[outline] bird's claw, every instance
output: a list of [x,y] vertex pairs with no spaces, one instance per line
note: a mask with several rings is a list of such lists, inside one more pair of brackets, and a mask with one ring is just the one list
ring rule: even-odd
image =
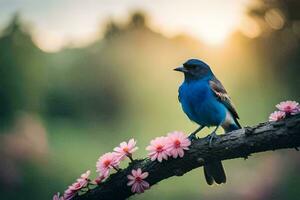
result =
[[218,137],[215,131],[213,132],[209,135],[208,134],[207,138],[209,141],[209,146],[211,149],[213,140],[217,138]]
[[198,138],[196,135],[196,134],[193,133],[189,135],[188,138],[191,142],[192,141],[199,139]]

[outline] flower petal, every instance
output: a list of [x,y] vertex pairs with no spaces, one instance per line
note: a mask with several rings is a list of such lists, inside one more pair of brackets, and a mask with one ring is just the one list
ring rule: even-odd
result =
[[143,179],[147,178],[149,174],[148,172],[143,172],[145,173],[142,173],[140,177]]

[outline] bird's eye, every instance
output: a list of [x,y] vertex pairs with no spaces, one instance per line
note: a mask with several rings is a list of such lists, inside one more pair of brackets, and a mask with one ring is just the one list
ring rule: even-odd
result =
[[197,67],[194,65],[189,65],[185,67],[188,69],[195,69]]

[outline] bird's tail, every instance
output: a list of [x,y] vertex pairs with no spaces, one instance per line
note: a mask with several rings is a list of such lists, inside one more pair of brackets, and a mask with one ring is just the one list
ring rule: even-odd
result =
[[222,164],[221,161],[212,161],[204,165],[203,170],[204,168],[204,173],[207,184],[212,185],[215,181],[217,184],[226,183],[226,177],[224,169]]
[[[226,176],[225,171],[223,167],[222,162],[218,160],[212,160],[214,161],[209,161],[208,163],[204,165],[203,170],[204,168],[204,173],[207,184],[212,185],[215,181],[217,184],[226,183]],[[241,128],[241,127],[237,120],[235,120],[235,123],[233,123],[226,127],[222,127],[225,129],[225,132],[230,132]]]
[[225,131],[225,133],[231,132],[232,131],[237,130],[241,128],[241,126],[238,122],[237,120],[236,123],[233,123],[227,126],[223,126],[223,127]]

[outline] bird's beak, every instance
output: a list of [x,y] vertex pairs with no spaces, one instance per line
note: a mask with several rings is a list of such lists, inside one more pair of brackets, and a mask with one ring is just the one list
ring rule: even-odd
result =
[[178,67],[174,69],[175,71],[184,72],[182,73],[188,72],[187,69],[182,66]]

